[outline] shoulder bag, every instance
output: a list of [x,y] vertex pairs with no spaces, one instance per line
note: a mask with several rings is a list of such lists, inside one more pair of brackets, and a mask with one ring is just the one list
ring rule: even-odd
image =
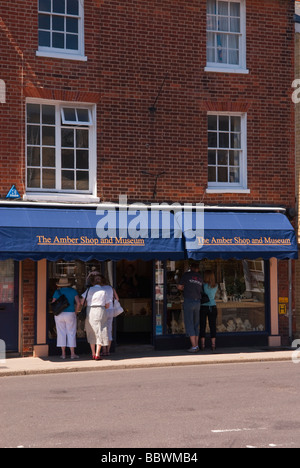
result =
[[60,294],[59,298],[54,302],[51,305],[51,309],[53,314],[56,316],[60,315],[64,310],[70,306],[68,300],[64,294],[63,295],[59,289],[59,294]]

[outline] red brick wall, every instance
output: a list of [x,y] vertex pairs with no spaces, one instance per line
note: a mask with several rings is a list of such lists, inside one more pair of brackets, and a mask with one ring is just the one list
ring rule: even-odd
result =
[[[85,51],[88,58],[88,63],[36,57],[37,43],[37,0],[16,1],[1,1],[1,78],[7,82],[7,104],[1,105],[0,137],[1,141],[0,160],[1,168],[0,197],[5,196],[13,182],[23,194],[25,177],[24,138],[24,97],[30,95],[60,98],[62,92],[72,100],[85,100],[89,97],[98,104],[98,195],[105,201],[117,200],[120,193],[125,194],[132,200],[148,201],[152,199],[153,180],[141,174],[143,170],[155,173],[167,171],[158,184],[158,201],[197,202],[202,200],[207,182],[207,152],[206,119],[207,109],[239,109],[248,108],[248,186],[251,194],[206,194],[204,202],[211,203],[294,205],[294,157],[292,105],[290,97],[293,78],[293,1],[281,0],[247,0],[247,66],[250,71],[249,75],[213,73],[204,72],[206,61],[206,0],[133,0],[119,1],[85,0]],[[155,117],[147,110],[153,103],[166,73],[168,77],[158,102]]]

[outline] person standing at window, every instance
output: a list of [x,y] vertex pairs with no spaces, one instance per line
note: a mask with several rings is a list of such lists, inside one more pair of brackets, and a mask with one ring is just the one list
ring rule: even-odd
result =
[[66,359],[66,347],[69,346],[71,353],[71,359],[78,359],[78,357],[75,353],[75,349],[77,345],[76,341],[77,325],[77,319],[76,314],[78,313],[80,306],[80,301],[78,293],[75,289],[72,288],[68,278],[60,278],[59,282],[56,285],[58,289],[54,293],[52,302],[55,302],[61,295],[65,295],[70,305],[59,315],[55,317],[57,333],[57,347],[61,347],[62,351],[61,359]]
[[197,263],[193,263],[191,266],[191,270],[187,272],[183,275],[177,288],[184,293],[184,317],[186,332],[189,335],[191,343],[191,347],[188,351],[191,353],[195,353],[199,351],[199,332],[200,312],[203,283],[202,277],[199,272],[199,267]]
[[106,292],[101,285],[101,275],[97,272],[92,272],[88,278],[88,282],[91,286],[87,291],[83,293],[81,300],[82,306],[86,297],[87,309],[87,315],[85,324],[85,328],[87,336],[87,339],[90,345],[93,359],[97,361],[102,360],[100,356],[101,348],[103,346],[107,347],[109,344],[108,329],[108,325],[107,321],[108,317],[106,311],[109,307],[109,300]]
[[207,270],[204,274],[204,283],[203,287],[204,293],[209,297],[209,302],[202,304],[200,314],[200,330],[201,346],[201,350],[205,350],[206,323],[208,318],[211,336],[211,342],[212,350],[215,351],[216,349],[216,336],[217,310],[215,298],[218,289],[218,285],[216,283],[215,275],[212,270]]

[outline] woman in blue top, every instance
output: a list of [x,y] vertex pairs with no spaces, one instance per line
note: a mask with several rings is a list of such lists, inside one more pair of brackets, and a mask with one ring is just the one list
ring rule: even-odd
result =
[[76,359],[79,357],[75,354],[77,327],[77,319],[76,315],[80,308],[80,301],[78,293],[76,290],[70,287],[71,286],[67,278],[61,278],[57,284],[58,289],[54,293],[52,302],[55,302],[62,294],[65,295],[70,305],[59,315],[55,317],[57,333],[57,347],[61,347],[62,351],[61,359],[66,359],[66,347],[69,346],[71,353],[71,359]]
[[215,351],[216,347],[216,333],[217,313],[217,309],[216,305],[215,298],[218,288],[215,278],[215,274],[211,270],[207,270],[204,275],[204,283],[203,288],[204,292],[209,298],[209,302],[205,303],[201,305],[200,318],[200,327],[201,349],[204,350],[205,348],[206,325],[208,320],[210,329],[212,346],[212,350]]

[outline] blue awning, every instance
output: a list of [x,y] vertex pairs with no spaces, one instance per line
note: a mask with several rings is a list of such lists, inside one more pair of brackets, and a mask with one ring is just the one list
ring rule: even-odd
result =
[[273,257],[279,259],[298,259],[298,250],[295,232],[291,224],[285,215],[281,213],[259,212],[199,212],[192,215],[192,221],[185,227],[180,213],[176,215],[178,223],[184,226],[182,229],[184,233],[188,258],[196,260],[206,259],[218,259],[216,258],[228,259],[232,258],[239,259],[252,259],[261,258],[267,260]]
[[31,259],[36,260],[45,259],[53,261],[60,260],[79,260],[88,261],[94,259],[102,261],[127,259],[132,260],[139,259],[150,260],[183,259],[185,255],[183,238],[174,238],[174,216],[171,212],[162,216],[161,212],[143,212],[115,210],[107,211],[92,209],[39,208],[23,207],[0,207],[0,260],[12,259],[17,260]]
[[86,261],[97,259],[101,261],[126,259],[131,260],[139,259],[148,260],[178,260],[186,258],[197,260],[222,258],[251,259],[260,258],[297,259],[298,253],[295,231],[285,215],[278,213],[220,212],[192,212],[186,213],[154,210],[148,211],[114,209],[110,210],[92,209],[14,207],[0,207],[0,260],[12,259],[17,260],[31,259],[36,260],[46,259],[51,261],[76,259]]

